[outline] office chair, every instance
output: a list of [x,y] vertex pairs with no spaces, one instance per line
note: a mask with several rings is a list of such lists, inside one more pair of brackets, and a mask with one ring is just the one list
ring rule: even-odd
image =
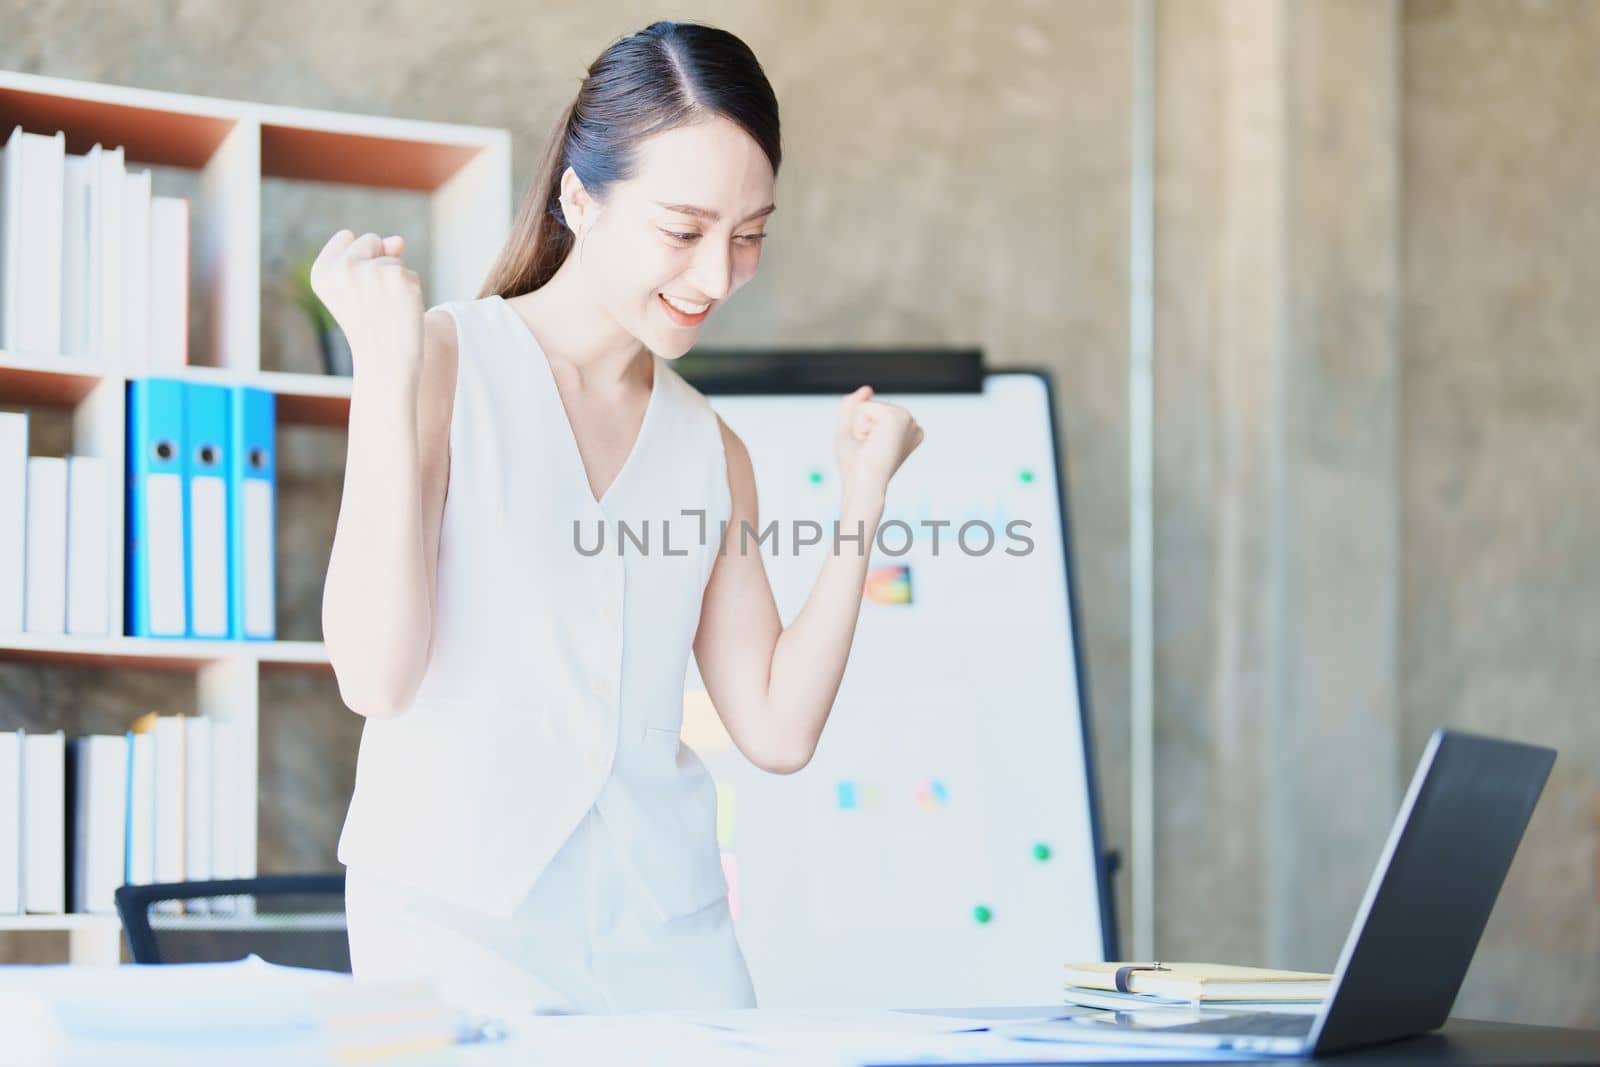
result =
[[344,913],[344,872],[326,874],[272,875],[253,878],[123,886],[115,890],[115,901],[134,964],[162,964],[237,960],[252,953],[273,963],[347,973],[351,971]]

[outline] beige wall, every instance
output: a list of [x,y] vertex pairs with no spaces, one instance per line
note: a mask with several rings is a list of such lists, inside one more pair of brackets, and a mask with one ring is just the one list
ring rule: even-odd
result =
[[1446,722],[1556,745],[1561,754],[1464,991],[1462,1006],[1484,1015],[1508,1016],[1517,1004],[1529,1019],[1600,1024],[1600,574],[1600,210],[1595,181],[1600,162],[1600,4],[1586,3],[1427,3],[1406,6],[1404,55],[1405,143],[1404,585],[1401,669],[1407,759],[1414,758],[1432,727]]
[[[1329,967],[1405,778],[1430,728],[1443,721],[1557,743],[1563,754],[1458,1007],[1476,1015],[1600,1024],[1599,734],[1593,726],[1600,671],[1600,474],[1595,170],[1600,4],[1527,0],[1160,0],[1157,27],[1157,481],[1158,949],[1165,954]],[[996,365],[1044,364],[1057,373],[1109,843],[1128,844],[1126,359],[1132,4],[1113,2],[635,4],[390,3],[378,19],[300,0],[249,9],[181,4],[169,14],[0,0],[0,67],[182,91],[511,128],[519,195],[551,121],[603,44],[657,16],[695,17],[740,32],[762,58],[781,98],[787,155],[764,269],[707,331],[713,344],[977,343]],[[325,676],[271,675],[263,691],[262,868],[282,871],[330,865],[359,726]],[[273,183],[266,188],[264,358],[270,366],[311,369],[311,337],[270,276],[338,225],[408,232],[420,252],[425,218],[415,198]],[[320,581],[339,493],[340,436],[299,430],[285,438],[282,632],[315,638]],[[180,711],[193,701],[185,681],[165,674],[72,672],[0,666],[0,722],[111,730],[152,705]]]

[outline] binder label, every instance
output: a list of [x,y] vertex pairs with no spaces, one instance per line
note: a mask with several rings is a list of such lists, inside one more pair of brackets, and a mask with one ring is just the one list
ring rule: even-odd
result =
[[147,499],[146,520],[148,525],[147,548],[149,568],[148,596],[150,629],[154,635],[184,636],[186,628],[184,537],[182,527],[182,480],[180,475],[151,473],[144,482]]

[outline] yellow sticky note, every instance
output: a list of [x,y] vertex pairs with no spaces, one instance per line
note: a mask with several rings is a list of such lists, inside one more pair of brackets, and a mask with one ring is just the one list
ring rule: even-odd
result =
[[733,785],[725,783],[716,783],[717,809],[716,832],[718,846],[724,848],[730,846],[733,841],[735,792]]

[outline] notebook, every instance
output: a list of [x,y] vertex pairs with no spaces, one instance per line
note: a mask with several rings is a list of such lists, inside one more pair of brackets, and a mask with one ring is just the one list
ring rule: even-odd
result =
[[1204,963],[1146,963],[1108,962],[1067,964],[1066,985],[1082,988],[1146,995],[1202,1003],[1232,1001],[1317,1001],[1327,997],[1332,975]]

